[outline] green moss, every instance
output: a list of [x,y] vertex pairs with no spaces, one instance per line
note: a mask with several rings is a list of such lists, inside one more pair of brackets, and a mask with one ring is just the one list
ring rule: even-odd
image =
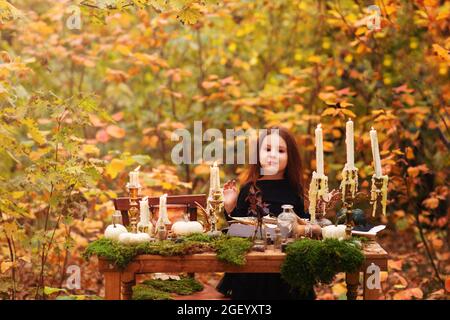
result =
[[223,236],[217,239],[214,243],[218,259],[225,262],[240,266],[244,265],[246,262],[246,253],[251,249],[252,245],[251,240],[246,238],[232,237]]
[[116,241],[109,239],[103,238],[93,242],[89,244],[85,251],[82,254],[85,259],[89,259],[91,256],[95,255],[106,259],[114,263],[120,268],[125,267],[133,258],[136,254],[137,251],[135,246],[129,246],[123,245]]
[[364,260],[364,256],[358,241],[350,240],[341,241],[334,239],[328,239],[321,241],[306,239],[302,239],[294,242],[286,247],[286,258],[281,269],[281,276],[294,288],[298,289],[302,294],[306,294],[316,283],[330,283],[338,272],[356,272],[362,265]]
[[147,280],[143,282],[144,285],[169,293],[175,293],[181,295],[189,295],[196,292],[203,290],[203,285],[193,278],[191,277],[184,277],[179,280],[171,280],[173,279],[165,280],[157,279]]
[[170,294],[173,293],[181,295],[187,295],[203,290],[203,285],[197,281],[193,278],[189,277],[183,277],[179,280],[171,280],[173,279],[166,280],[156,279],[146,280],[141,284],[137,285],[133,287],[133,293],[132,300],[172,300]]
[[150,254],[166,256],[189,255],[199,253],[217,251],[218,259],[232,264],[241,265],[245,264],[245,255],[251,247],[251,240],[234,237],[222,236],[217,238],[213,238],[203,234],[194,234],[175,241],[168,240],[155,242],[149,242],[136,245],[125,245],[113,240],[103,238],[90,243],[84,252],[83,257],[87,259],[94,255],[104,258],[114,263],[118,268],[123,269],[136,256],[142,254]]
[[169,294],[169,293],[162,291],[146,285],[145,285],[140,284],[133,287],[133,292],[132,299],[135,300],[172,300],[172,299]]

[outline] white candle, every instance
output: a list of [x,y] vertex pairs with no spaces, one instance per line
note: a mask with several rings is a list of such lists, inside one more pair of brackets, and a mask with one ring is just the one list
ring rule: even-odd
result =
[[140,166],[138,166],[135,170],[130,172],[129,175],[130,180],[129,181],[130,186],[135,187],[139,186],[139,172]]
[[354,169],[354,139],[353,120],[349,119],[346,124],[346,143],[347,163],[347,168],[350,170]]
[[218,190],[220,187],[220,181],[219,166],[218,168],[217,163],[216,160],[211,168],[210,166],[210,189],[213,190]]
[[148,197],[146,197],[139,201],[140,205],[140,224],[143,226],[148,226],[150,222],[150,214],[148,201]]
[[377,134],[376,130],[372,127],[370,131],[371,144],[372,148],[372,152],[375,170],[375,174],[377,178],[380,178],[382,174],[381,171],[381,162],[378,143]]
[[164,195],[160,196],[159,210],[159,216],[158,221],[159,221],[165,224],[171,224],[171,222],[168,217],[167,210],[167,194],[162,194]]
[[321,124],[319,124],[315,130],[315,134],[316,154],[316,163],[317,173],[319,177],[323,176],[324,174],[323,152],[323,141]]

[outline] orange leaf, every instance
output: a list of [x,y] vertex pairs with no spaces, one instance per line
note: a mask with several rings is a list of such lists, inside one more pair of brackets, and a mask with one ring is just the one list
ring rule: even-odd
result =
[[419,288],[411,288],[413,289],[409,289],[403,290],[395,294],[393,298],[395,299],[393,300],[410,300],[414,298],[417,299],[422,299],[423,297],[423,293],[421,289]]
[[341,109],[341,112],[345,115],[351,117],[356,118],[356,116],[351,110],[345,109]]
[[336,112],[336,109],[331,107],[332,108],[329,108],[325,109],[321,115],[322,117],[330,115],[334,116]]
[[389,259],[388,264],[389,269],[400,271],[402,271],[402,260],[390,260]]
[[439,205],[439,199],[435,198],[427,198],[421,203],[427,208],[432,209],[436,209]]
[[124,137],[126,133],[124,129],[118,126],[115,125],[111,125],[106,128],[106,132],[111,136],[115,138],[120,139]]
[[122,120],[124,116],[124,112],[120,111],[121,112],[118,112],[114,114],[111,116],[114,121],[120,121]]
[[106,130],[100,129],[96,134],[96,140],[99,142],[105,143],[109,141],[111,139],[106,131]]
[[439,57],[448,62],[450,62],[450,55],[449,50],[444,49],[444,48],[437,44],[433,44],[432,46],[434,51]]

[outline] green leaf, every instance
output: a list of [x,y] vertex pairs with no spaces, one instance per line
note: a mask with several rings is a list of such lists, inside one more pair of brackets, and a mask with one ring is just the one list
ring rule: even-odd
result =
[[46,286],[44,289],[44,294],[46,295],[50,295],[54,293],[62,292],[67,293],[67,290],[65,289],[56,288],[48,287]]
[[130,157],[138,163],[138,164],[143,165],[147,164],[151,159],[150,156],[146,155],[133,155],[135,156]]

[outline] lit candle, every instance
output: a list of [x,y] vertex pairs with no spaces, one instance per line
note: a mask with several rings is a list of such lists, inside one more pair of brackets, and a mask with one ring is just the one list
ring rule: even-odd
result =
[[375,170],[375,177],[380,178],[382,174],[381,171],[381,163],[378,143],[377,134],[376,130],[372,127],[370,131],[371,144],[374,164]]
[[135,170],[130,172],[129,175],[130,180],[129,181],[129,185],[132,187],[138,187],[139,185],[139,172],[140,166],[138,166]]
[[323,141],[321,124],[319,124],[315,130],[315,134],[316,154],[316,165],[317,175],[321,178],[324,174],[323,153]]
[[353,120],[349,119],[346,124],[346,142],[347,162],[347,169],[350,170],[354,169],[354,139]]

